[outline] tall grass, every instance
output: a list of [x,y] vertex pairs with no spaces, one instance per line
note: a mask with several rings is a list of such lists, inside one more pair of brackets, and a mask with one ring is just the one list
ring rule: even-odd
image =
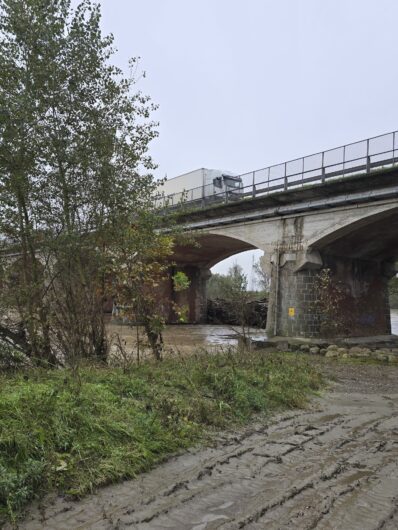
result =
[[208,355],[204,352],[193,357],[167,360],[161,363],[148,362],[134,367],[126,375],[117,369],[85,367],[81,369],[78,382],[67,370],[47,371],[33,370],[0,376],[0,514],[14,519],[32,498],[52,490],[58,490],[74,496],[80,496],[110,482],[133,477],[146,470],[178,450],[192,445],[211,429],[218,429],[245,422],[255,413],[267,413],[280,408],[301,407],[306,401],[309,394],[320,388],[321,378],[305,358],[289,354],[274,354],[225,352],[215,355]]

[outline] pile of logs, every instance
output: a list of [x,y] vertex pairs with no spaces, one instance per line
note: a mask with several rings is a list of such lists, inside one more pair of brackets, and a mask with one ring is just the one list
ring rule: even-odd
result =
[[253,300],[246,303],[244,307],[237,307],[237,303],[232,301],[218,298],[214,299],[209,299],[207,303],[207,322],[213,324],[241,325],[243,319],[245,325],[252,327],[265,328],[267,315],[267,308],[268,304],[267,299]]

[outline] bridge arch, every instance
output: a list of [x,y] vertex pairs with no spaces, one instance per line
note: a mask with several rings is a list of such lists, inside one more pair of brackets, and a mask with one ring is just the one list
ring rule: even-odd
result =
[[188,291],[180,293],[169,293],[178,304],[187,306],[189,310],[188,314],[189,322],[194,323],[205,323],[207,315],[207,282],[211,275],[210,269],[215,265],[225,259],[245,251],[259,249],[254,244],[245,240],[234,237],[227,236],[216,232],[204,232],[195,233],[192,243],[179,246],[175,248],[172,260],[175,268],[184,272],[190,280],[190,286]]
[[347,324],[346,335],[388,335],[391,331],[388,283],[396,272],[396,263],[398,259],[398,203],[378,207],[375,211],[357,208],[349,216],[341,217],[340,222],[334,223],[326,230],[309,241],[310,248],[319,252],[323,267],[328,270],[331,276],[331,283],[339,301],[339,314]]
[[398,259],[398,205],[389,204],[379,211],[362,213],[360,208],[352,215],[330,225],[322,232],[309,239],[307,244],[309,248],[328,254],[381,261],[388,259]]
[[201,232],[194,235],[192,244],[180,246],[177,246],[173,255],[173,261],[180,264],[196,266],[196,267],[209,269],[224,259],[248,250],[254,250],[259,248],[249,241],[234,237],[228,236],[215,232]]

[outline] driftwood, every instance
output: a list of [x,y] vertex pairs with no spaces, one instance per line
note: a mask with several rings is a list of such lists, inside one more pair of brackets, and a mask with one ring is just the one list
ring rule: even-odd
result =
[[[207,303],[207,322],[214,324],[241,325],[242,313],[241,309],[237,309],[236,302],[229,301],[224,299],[217,298],[215,299],[209,299]],[[266,323],[268,302],[266,298],[259,300],[254,300],[246,303],[244,312],[245,324],[251,327],[265,328]]]

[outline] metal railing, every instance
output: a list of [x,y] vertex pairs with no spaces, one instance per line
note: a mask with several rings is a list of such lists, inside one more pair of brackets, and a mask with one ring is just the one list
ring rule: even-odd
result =
[[301,187],[311,184],[322,184],[332,179],[340,179],[350,177],[357,174],[365,174],[377,170],[390,168],[398,164],[398,131],[392,132],[345,145],[247,173],[239,175],[242,181],[242,188],[214,193],[213,183],[169,195],[161,195],[155,198],[156,205],[160,207],[172,208],[177,206],[204,207],[215,204],[244,200]]

